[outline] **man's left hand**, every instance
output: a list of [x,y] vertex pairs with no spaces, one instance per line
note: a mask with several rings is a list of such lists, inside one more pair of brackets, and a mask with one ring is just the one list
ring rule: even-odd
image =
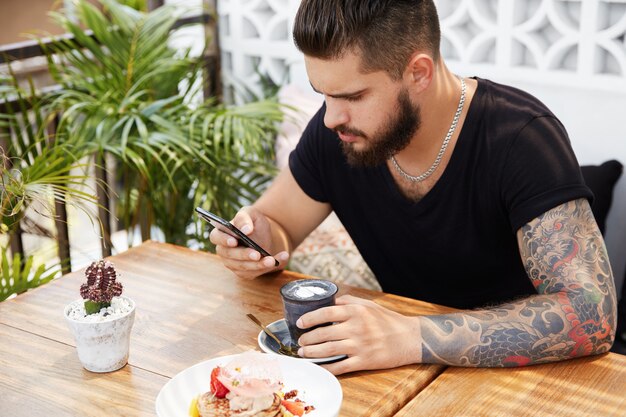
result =
[[335,375],[361,370],[392,368],[421,361],[421,343],[419,317],[405,316],[382,307],[372,301],[346,295],[337,298],[335,306],[321,308],[303,315],[298,322],[299,327],[306,328],[325,323],[334,323],[333,325],[317,328],[301,336],[299,343],[302,347],[299,352],[300,356],[311,358],[327,357],[345,354],[349,358],[322,366]]

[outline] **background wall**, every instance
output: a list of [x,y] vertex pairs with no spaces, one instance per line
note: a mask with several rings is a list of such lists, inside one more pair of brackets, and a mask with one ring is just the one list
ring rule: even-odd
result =
[[[522,88],[535,95],[550,107],[567,128],[580,164],[597,164],[609,159],[616,159],[626,165],[626,0],[436,0],[442,24],[442,52],[450,68],[460,75],[469,76],[475,75]],[[259,72],[268,75],[277,83],[293,82],[302,91],[312,93],[306,75],[301,54],[295,49],[291,37],[291,26],[300,0],[219,0],[218,5],[224,81],[231,86],[241,84],[258,91]],[[607,223],[606,241],[619,290],[626,265],[626,176],[622,176],[616,187],[613,205]]]
[[48,16],[48,12],[64,4],[57,0],[0,0],[0,44],[13,43],[28,40],[26,33],[34,33],[34,29],[41,33],[47,32],[56,34],[63,33],[60,29],[52,23]]
[[[57,11],[63,8],[72,11],[72,0],[0,0],[0,45],[30,40],[30,35],[46,36],[48,34],[56,35],[64,32],[52,22],[54,21],[49,17],[49,11]],[[89,0],[91,3],[98,4],[97,0]]]

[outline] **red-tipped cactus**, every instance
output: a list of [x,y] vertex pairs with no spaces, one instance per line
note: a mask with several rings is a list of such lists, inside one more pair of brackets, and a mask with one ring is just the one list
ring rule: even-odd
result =
[[112,263],[101,259],[100,261],[94,262],[86,269],[85,274],[87,282],[81,285],[80,290],[81,297],[85,300],[85,309],[88,314],[98,313],[103,308],[110,306],[113,297],[121,295],[123,287],[121,283],[117,282],[117,273]]

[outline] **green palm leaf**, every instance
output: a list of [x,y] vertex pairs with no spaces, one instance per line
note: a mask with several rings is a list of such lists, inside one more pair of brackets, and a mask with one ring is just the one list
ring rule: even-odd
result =
[[46,267],[43,263],[36,268],[33,267],[34,257],[30,256],[25,259],[19,254],[13,254],[12,260],[8,255],[8,248],[4,247],[0,247],[1,257],[0,296],[0,302],[3,301],[13,294],[19,294],[24,292],[31,288],[35,288],[46,283],[59,276],[60,270],[58,265]]
[[206,204],[225,217],[231,216],[243,201],[250,201],[261,192],[275,173],[273,169],[273,146],[277,123],[282,119],[282,107],[270,100],[238,106],[221,106],[213,97],[198,105],[197,86],[202,74],[201,60],[190,57],[188,52],[171,49],[172,28],[182,12],[171,6],[161,7],[150,13],[139,12],[112,0],[101,0],[102,10],[83,0],[78,0],[76,9],[79,22],[74,23],[61,14],[55,15],[56,21],[75,37],[73,41],[59,42],[49,49],[51,72],[63,88],[51,96],[52,106],[63,114],[59,128],[86,153],[113,155],[116,161],[116,169],[124,188],[117,193],[120,197],[117,211],[125,228],[130,231],[138,224],[154,224],[164,231],[167,241],[183,244],[199,235],[188,230],[196,221],[193,210],[195,205]]
[[[56,116],[54,112],[38,94],[31,83],[28,92],[21,89],[12,75],[0,91],[0,100],[14,105],[6,104],[6,113],[0,115],[3,127],[9,132],[4,138],[6,146],[0,149],[0,205],[1,229],[3,233],[11,233],[17,228],[30,207],[34,207],[38,214],[50,217],[55,216],[55,200],[60,200],[75,206],[89,214],[84,205],[95,202],[94,193],[84,188],[85,182],[90,178],[86,173],[87,166],[79,161],[84,155],[77,143],[59,135],[50,135],[50,124]],[[60,273],[60,267],[58,263],[49,267],[44,265],[34,266],[34,257],[18,253],[8,256],[6,247],[2,247],[2,264],[0,282],[0,302],[14,293],[18,294],[47,282]]]

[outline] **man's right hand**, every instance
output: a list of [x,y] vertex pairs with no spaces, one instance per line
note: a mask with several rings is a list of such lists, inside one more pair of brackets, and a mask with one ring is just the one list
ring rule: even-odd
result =
[[[238,245],[237,239],[214,228],[210,234],[210,241],[216,245],[216,252],[222,259],[224,265],[238,276],[245,279],[252,279],[269,272],[280,269],[284,269],[289,258],[288,252],[282,251],[271,256],[261,257],[260,253],[253,249]],[[231,222],[259,245],[271,254],[274,247],[272,235],[272,226],[269,220],[258,210],[252,207],[243,207],[235,216]],[[279,266],[275,266],[275,260],[279,262]]]

